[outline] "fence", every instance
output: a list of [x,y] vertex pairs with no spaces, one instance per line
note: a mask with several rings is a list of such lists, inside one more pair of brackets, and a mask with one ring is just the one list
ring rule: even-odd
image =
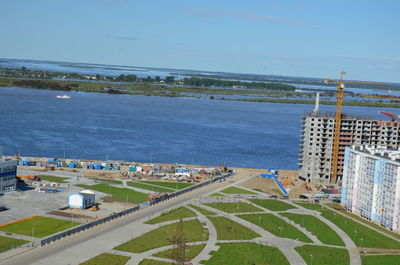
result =
[[[95,221],[67,230],[46,238],[41,240],[39,245],[42,246],[46,245],[61,239],[75,234],[105,223],[115,219],[140,210],[140,206],[135,206],[135,207],[128,209],[118,213],[116,213],[107,217],[99,219]],[[214,178],[208,181],[195,185],[167,195],[159,199],[153,201],[148,204],[151,205],[155,205],[159,203],[192,191],[213,183],[224,180],[232,175],[234,173],[230,173]]]

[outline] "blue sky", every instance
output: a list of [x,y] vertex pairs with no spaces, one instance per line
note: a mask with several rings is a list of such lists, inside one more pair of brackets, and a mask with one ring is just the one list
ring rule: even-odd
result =
[[369,0],[337,1],[305,0],[242,1],[178,0],[29,0],[2,0],[0,4],[0,57],[126,65],[231,72],[333,78],[342,70],[348,71],[348,79],[400,82],[400,1],[392,0],[373,1]]

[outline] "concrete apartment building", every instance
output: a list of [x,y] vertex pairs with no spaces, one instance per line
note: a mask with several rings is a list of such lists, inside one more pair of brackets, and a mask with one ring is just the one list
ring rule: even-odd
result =
[[[300,155],[299,160],[299,178],[306,181],[316,181],[324,183],[329,183],[331,169],[335,113],[319,113],[315,111],[311,114],[303,115],[302,120],[302,127]],[[392,148],[398,148],[400,145],[400,123],[395,121],[385,121],[370,119],[363,117],[354,117],[343,114],[341,123],[338,166],[337,172],[338,182],[340,184],[343,174],[344,159],[345,147],[353,145],[367,145],[376,146],[380,145]]]
[[346,149],[345,153],[344,172],[342,186],[342,192],[341,203],[343,207],[367,219],[375,222],[389,229],[400,232],[400,149],[396,150],[390,150],[385,147],[354,146]]
[[8,192],[17,190],[16,189],[16,185],[17,181],[16,175],[17,165],[17,160],[10,160],[6,161],[1,158],[0,159],[0,193]]

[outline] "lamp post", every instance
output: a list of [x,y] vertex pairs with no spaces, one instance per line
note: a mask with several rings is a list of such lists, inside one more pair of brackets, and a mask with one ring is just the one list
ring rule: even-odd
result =
[[259,217],[259,225],[261,228],[261,221],[262,217],[260,215]]
[[32,223],[32,248],[34,245],[34,223]]
[[313,263],[313,256],[314,255],[310,254],[310,260],[311,258],[310,265],[314,264]]

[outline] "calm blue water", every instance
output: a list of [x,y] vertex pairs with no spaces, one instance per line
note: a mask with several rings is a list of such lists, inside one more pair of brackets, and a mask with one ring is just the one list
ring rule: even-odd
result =
[[[179,163],[197,164],[212,165],[224,163],[230,166],[265,168],[270,167],[292,169],[297,169],[301,115],[306,111],[312,111],[313,105],[300,105],[246,102],[234,102],[200,99],[154,97],[73,92],[66,92],[72,98],[65,100],[55,98],[65,92],[8,87],[0,87],[0,143],[6,154],[14,154],[19,152],[23,155],[58,157],[63,157],[65,151],[66,157],[88,159],[118,159],[128,161]],[[375,108],[345,107],[344,110],[350,113],[366,114],[383,118]],[[322,111],[335,111],[333,106],[321,106]],[[392,110],[387,110],[398,114],[398,109]]]

